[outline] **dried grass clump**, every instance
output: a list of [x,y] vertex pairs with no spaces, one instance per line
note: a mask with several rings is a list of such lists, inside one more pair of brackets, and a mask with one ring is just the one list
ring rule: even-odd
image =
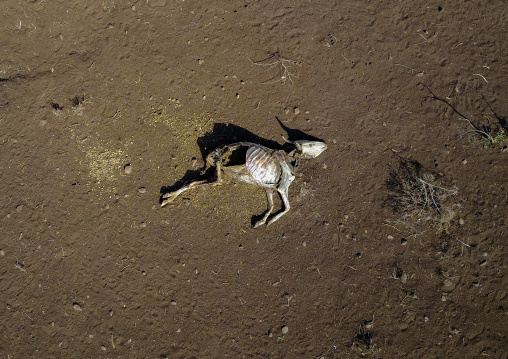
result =
[[438,185],[438,181],[434,175],[430,173],[423,173],[423,168],[421,164],[414,160],[408,160],[400,158],[399,168],[391,170],[390,176],[386,184],[390,192],[386,203],[395,210],[403,213],[402,222],[413,225],[428,221],[432,221],[433,223],[440,232],[447,232],[451,221],[455,214],[452,208],[447,206],[443,205],[444,200],[449,197],[457,195],[458,191],[456,187],[448,188]]

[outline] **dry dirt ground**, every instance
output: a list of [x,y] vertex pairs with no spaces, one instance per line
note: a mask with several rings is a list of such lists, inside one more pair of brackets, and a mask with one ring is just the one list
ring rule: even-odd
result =
[[[0,357],[12,358],[508,358],[507,199],[508,36],[507,1],[265,1],[113,0],[95,1],[5,0],[0,3],[0,232]],[[291,211],[272,226],[251,229],[251,221],[266,209],[264,190],[232,181],[221,187],[187,193],[165,208],[159,206],[160,191],[196,175],[212,145],[252,138],[277,146],[288,133],[294,139],[305,134],[327,141],[328,151],[302,164],[290,191]]]

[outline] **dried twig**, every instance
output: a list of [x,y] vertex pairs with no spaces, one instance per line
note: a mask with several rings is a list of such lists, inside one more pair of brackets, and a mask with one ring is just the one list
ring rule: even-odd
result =
[[[296,69],[297,66],[301,66],[301,62],[280,57],[279,53],[274,53],[265,59],[257,61],[253,61],[249,58],[248,58],[251,63],[258,66],[264,66],[269,68],[278,67],[279,73],[264,83],[268,84],[270,83],[281,82],[282,85],[286,84],[287,81],[293,85],[293,78],[298,78],[298,73]],[[269,61],[275,58],[275,61]]]

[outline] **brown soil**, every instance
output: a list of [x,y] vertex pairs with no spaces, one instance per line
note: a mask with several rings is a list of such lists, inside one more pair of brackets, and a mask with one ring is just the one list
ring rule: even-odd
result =
[[[501,136],[507,120],[508,37],[506,1],[433,1],[371,2],[289,1],[281,2],[153,0],[139,1],[7,1],[1,2],[0,51],[0,153],[1,175],[0,208],[0,357],[5,358],[475,358],[507,358],[507,166],[506,139]],[[291,211],[271,226],[251,230],[251,218],[263,213],[267,200],[262,189],[239,183],[189,193],[162,209],[158,203],[161,189],[197,172],[210,145],[249,136],[280,143],[286,132],[276,119],[289,128],[327,141],[328,149],[320,157],[304,162],[290,190]],[[399,164],[422,164],[417,173],[430,184],[458,191],[435,206],[406,201],[396,182]],[[490,143],[462,119],[462,115],[493,138]]]

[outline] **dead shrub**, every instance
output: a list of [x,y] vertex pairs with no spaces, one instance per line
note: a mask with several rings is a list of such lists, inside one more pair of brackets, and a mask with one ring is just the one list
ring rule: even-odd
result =
[[457,195],[458,191],[456,187],[449,188],[439,185],[439,182],[435,175],[429,172],[424,172],[423,166],[417,161],[400,158],[400,160],[398,168],[392,169],[386,184],[390,193],[385,203],[396,211],[403,214],[401,222],[412,227],[423,222],[431,221],[438,231],[443,232],[447,232],[451,221],[455,214],[452,207],[446,206],[443,203],[446,198]]

